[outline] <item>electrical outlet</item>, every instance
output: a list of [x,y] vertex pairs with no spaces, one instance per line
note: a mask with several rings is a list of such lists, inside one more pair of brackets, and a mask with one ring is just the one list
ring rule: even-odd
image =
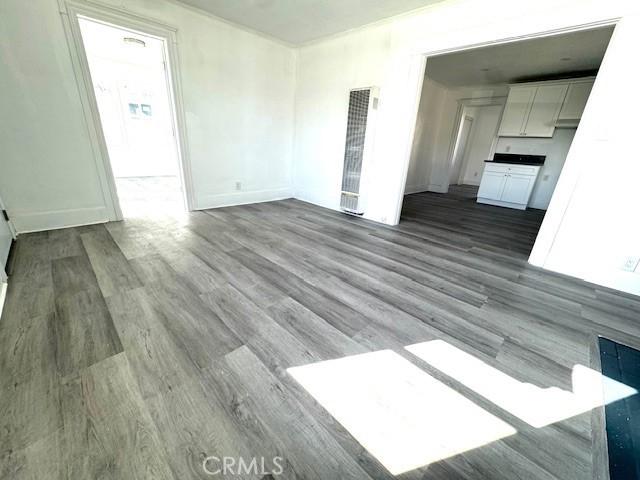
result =
[[474,177],[477,177],[478,176],[478,172],[474,172]]
[[549,175],[544,175],[543,177],[543,181],[548,181],[549,179]]
[[237,191],[240,191],[242,187],[242,186],[241,182],[236,182],[235,187]]
[[631,256],[626,258],[621,268],[625,271],[634,272],[640,262],[640,257],[636,256]]
[[507,153],[510,152],[511,148],[510,144],[509,146],[508,144],[505,149],[505,150]]

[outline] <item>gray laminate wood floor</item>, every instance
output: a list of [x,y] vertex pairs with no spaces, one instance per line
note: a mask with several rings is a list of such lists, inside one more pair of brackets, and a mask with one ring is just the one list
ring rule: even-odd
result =
[[[538,395],[573,390],[577,367],[596,367],[593,336],[599,334],[640,347],[639,299],[531,268],[525,261],[543,214],[476,205],[468,194],[417,194],[406,197],[401,225],[392,229],[293,200],[218,209],[169,218],[142,219],[19,236],[7,301],[0,323],[0,477],[10,479],[170,479],[209,478],[201,464],[209,456],[265,460],[264,470],[225,478],[267,478],[346,479],[397,478],[470,479],[582,479],[602,476],[602,409],[564,413]],[[536,425],[535,414],[551,414],[552,421]],[[530,395],[500,398],[523,387]]]

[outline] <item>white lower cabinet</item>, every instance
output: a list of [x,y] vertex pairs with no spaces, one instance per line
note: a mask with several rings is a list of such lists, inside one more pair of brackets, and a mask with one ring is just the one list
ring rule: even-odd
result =
[[478,193],[478,197],[494,200],[500,200],[506,181],[506,175],[500,172],[485,171],[482,176]]
[[540,169],[539,166],[508,164],[486,164],[479,188],[477,202],[482,203],[518,209],[526,209],[528,203]]

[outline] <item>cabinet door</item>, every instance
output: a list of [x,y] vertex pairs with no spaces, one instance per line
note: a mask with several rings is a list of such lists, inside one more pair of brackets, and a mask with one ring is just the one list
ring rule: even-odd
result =
[[511,87],[508,96],[504,111],[502,117],[499,133],[500,136],[521,136],[524,128],[529,110],[536,92],[537,87]]
[[592,81],[586,82],[573,83],[569,85],[567,93],[559,115],[559,120],[579,120],[581,117],[593,86],[593,79]]
[[534,185],[536,177],[532,175],[512,174],[508,174],[505,180],[505,184],[500,199],[502,201],[525,205],[528,203],[529,197]]
[[558,117],[568,86],[566,85],[542,85],[537,88],[526,124],[524,131],[524,135],[528,137],[552,137]]
[[486,171],[484,171],[478,193],[478,197],[494,200],[500,200],[505,183],[506,177],[506,173]]

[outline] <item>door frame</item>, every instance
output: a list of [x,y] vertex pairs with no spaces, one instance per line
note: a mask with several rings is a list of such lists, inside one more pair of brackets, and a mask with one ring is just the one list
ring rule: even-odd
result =
[[[505,96],[497,96],[495,97],[484,97],[459,99],[456,115],[454,120],[454,124],[460,127],[463,119],[464,111],[465,107],[505,106],[507,97]],[[448,162],[451,167],[457,139],[457,129],[454,129],[451,136],[448,152]],[[504,110],[502,110],[498,119],[498,123],[495,130],[490,149],[489,157],[493,157],[497,143],[497,135]],[[467,165],[466,159],[461,167],[461,176]],[[447,186],[447,191],[450,184],[448,181]]]
[[[454,144],[449,147],[451,153],[448,161],[449,169],[447,181],[447,192],[451,182],[451,177],[452,169],[454,169],[455,158],[460,146],[461,137],[463,133],[464,123],[468,120],[471,124],[462,152],[461,164],[459,166],[459,171],[455,180],[457,185],[464,171],[463,167],[465,163],[465,155],[473,128],[474,122],[474,118],[467,114],[461,114],[459,121],[456,119],[458,127],[453,133],[455,137]],[[455,121],[453,125],[456,125]]]
[[[471,44],[463,44],[458,46],[413,54],[410,59],[409,76],[407,84],[411,85],[409,103],[404,111],[410,112],[411,118],[404,117],[409,123],[409,133],[405,138],[406,142],[402,146],[402,156],[400,164],[401,171],[400,182],[397,189],[395,212],[391,224],[397,225],[400,221],[401,212],[404,199],[404,194],[411,156],[419,105],[422,94],[422,88],[427,66],[428,58],[453,53],[487,47],[583,31],[618,25],[622,17],[614,17],[597,21],[531,33],[515,37],[500,38]],[[548,227],[543,239],[538,233],[531,255],[528,262],[538,266],[542,266],[560,226],[557,220],[552,226],[546,219],[541,228]],[[562,205],[557,205],[556,209],[562,212],[561,219],[568,207],[571,196],[567,196]],[[576,188],[573,184],[571,191]]]
[[123,216],[119,201],[114,177],[101,120],[79,22],[79,17],[157,39],[163,41],[166,80],[169,97],[172,126],[174,134],[185,206],[188,211],[193,211],[195,207],[192,172],[187,139],[186,120],[180,77],[177,34],[177,28],[125,11],[86,0],[58,0],[60,11],[70,53],[74,72],[90,140],[93,148],[94,158],[104,200],[110,220],[122,220]]

